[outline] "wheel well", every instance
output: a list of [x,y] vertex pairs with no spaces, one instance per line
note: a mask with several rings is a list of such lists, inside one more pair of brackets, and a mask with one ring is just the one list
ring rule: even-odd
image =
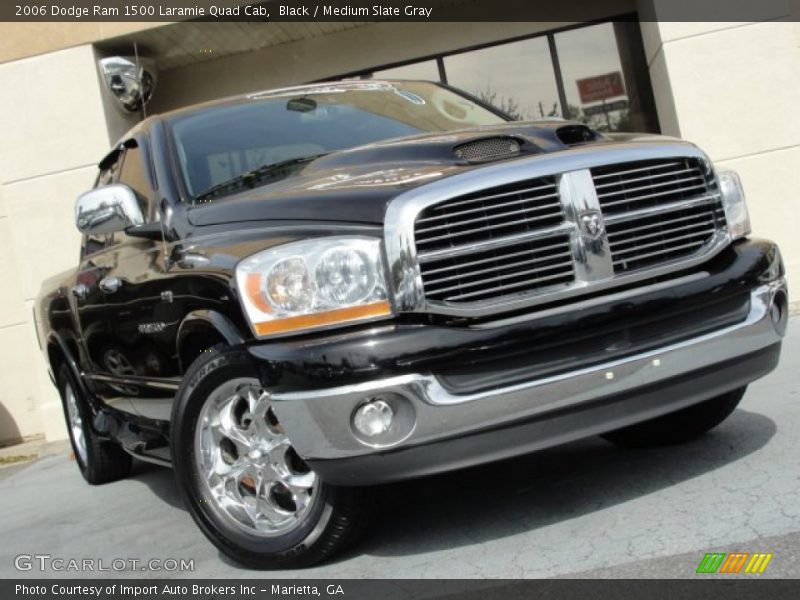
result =
[[[51,341],[47,347],[47,354],[54,384],[58,386],[58,380],[59,372],[63,364],[66,364],[67,358],[61,346],[56,341]],[[69,341],[65,341],[65,343],[74,360],[77,360],[77,346]]]
[[178,352],[181,373],[185,373],[188,368],[203,352],[220,345],[227,345],[227,342],[223,336],[213,328],[209,327],[187,333],[181,340]]
[[65,361],[64,355],[60,347],[54,343],[50,343],[47,349],[48,359],[53,381],[57,386],[58,374],[62,365]]

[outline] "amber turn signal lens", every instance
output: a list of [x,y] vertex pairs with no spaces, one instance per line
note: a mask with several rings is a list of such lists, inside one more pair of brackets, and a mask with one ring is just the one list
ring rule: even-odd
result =
[[390,315],[391,309],[388,301],[384,301],[358,306],[349,307],[323,312],[305,315],[301,315],[268,321],[254,324],[255,331],[260,336],[264,336],[274,334],[344,323],[351,321],[356,321]]
[[260,310],[265,313],[271,312],[271,308],[264,299],[261,289],[262,277],[260,273],[248,273],[246,279],[246,288],[245,290],[249,300]]

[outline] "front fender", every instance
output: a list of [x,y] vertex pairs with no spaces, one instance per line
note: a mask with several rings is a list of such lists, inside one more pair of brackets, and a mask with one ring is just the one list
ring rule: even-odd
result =
[[204,336],[208,335],[215,336],[223,340],[227,346],[235,346],[244,344],[245,338],[237,326],[226,316],[214,310],[198,310],[190,313],[185,317],[178,329],[176,342],[181,372],[185,372],[189,364],[183,364],[187,344],[191,343],[192,339],[198,339],[197,336]]

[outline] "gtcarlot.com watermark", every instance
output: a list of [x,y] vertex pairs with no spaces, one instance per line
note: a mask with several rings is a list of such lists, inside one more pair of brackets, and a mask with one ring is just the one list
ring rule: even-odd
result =
[[156,558],[145,559],[133,558],[70,558],[55,556],[48,554],[19,554],[14,559],[14,567],[19,571],[64,572],[184,572],[194,572],[194,559]]

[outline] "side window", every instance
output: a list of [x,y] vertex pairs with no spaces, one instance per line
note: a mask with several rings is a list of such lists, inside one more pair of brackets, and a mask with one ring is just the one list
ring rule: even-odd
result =
[[118,182],[126,185],[132,189],[138,198],[142,212],[147,219],[151,192],[151,186],[148,174],[144,162],[145,159],[143,151],[137,146],[129,147],[125,151],[122,161],[122,165],[119,172]]

